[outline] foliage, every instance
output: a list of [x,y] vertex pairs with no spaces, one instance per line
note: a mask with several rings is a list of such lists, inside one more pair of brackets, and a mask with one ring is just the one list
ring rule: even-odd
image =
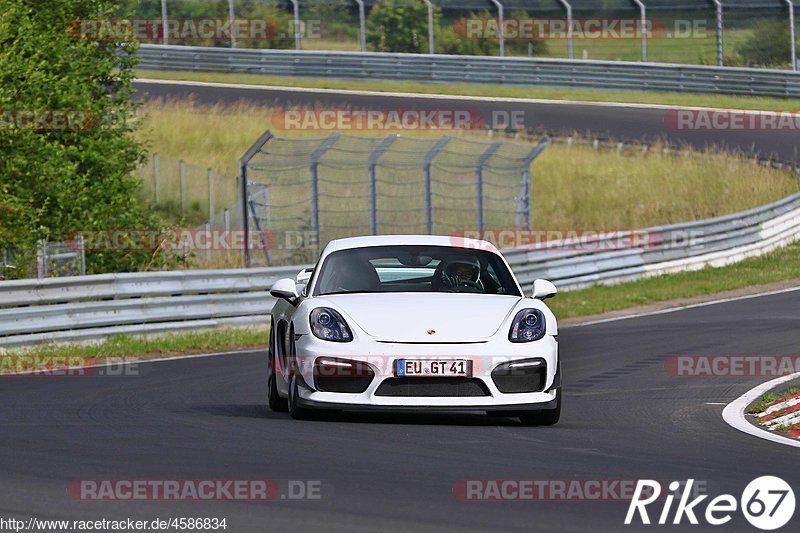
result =
[[764,66],[779,66],[789,64],[791,56],[791,41],[789,24],[784,21],[760,21],[754,27],[753,33],[737,48],[737,52],[745,66],[757,67]]
[[[109,17],[119,7],[109,0],[63,0],[51,3],[44,10],[37,0],[0,0],[0,108],[3,114],[0,123],[0,247],[32,249],[38,239],[63,240],[75,232],[127,228],[151,229],[160,227],[159,220],[135,201],[140,183],[131,175],[144,154],[134,135],[133,106],[131,102],[135,44],[77,38],[66,30],[74,19]],[[93,253],[88,256],[88,270],[95,272],[137,269],[150,261],[150,252],[133,253]],[[38,117],[31,123],[28,113]],[[66,123],[57,121],[66,115]]]

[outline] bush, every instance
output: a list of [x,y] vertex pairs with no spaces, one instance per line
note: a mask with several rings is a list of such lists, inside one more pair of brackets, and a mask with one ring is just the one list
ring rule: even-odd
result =
[[791,36],[788,22],[782,21],[761,21],[754,26],[754,33],[742,44],[737,48],[737,52],[743,64],[750,67],[763,66],[782,66],[790,63],[791,55]]
[[[373,7],[367,18],[366,40],[370,50],[381,52],[428,53],[428,10],[423,2],[405,3],[399,4],[393,0],[386,0]],[[437,8],[434,12],[434,27],[438,24],[441,11]]]

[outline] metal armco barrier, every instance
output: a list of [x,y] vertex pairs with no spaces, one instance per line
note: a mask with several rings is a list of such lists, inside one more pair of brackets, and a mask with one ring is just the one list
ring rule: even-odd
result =
[[[147,334],[212,328],[221,326],[267,324],[274,300],[267,291],[277,279],[295,276],[305,265],[299,266],[230,270],[140,273],[0,282],[0,348],[36,344],[50,341],[65,342],[100,339],[116,334]],[[800,193],[777,202],[739,213],[695,222],[650,228],[638,232],[647,239],[630,246],[616,248],[611,242],[619,242],[619,235],[599,236],[592,242],[549,241],[531,249],[507,249],[504,254],[527,293],[536,277],[550,279],[563,291],[598,284],[613,284],[658,274],[696,269],[709,265],[719,266],[763,253],[800,238]]]
[[581,88],[642,90],[713,94],[747,95],[786,98],[800,97],[800,73],[780,70],[611,61],[572,60],[417,54],[244,49],[181,46],[141,45],[139,68],[154,70],[178,70],[204,72],[229,72],[302,77],[413,81],[454,83],[500,84],[532,87]]

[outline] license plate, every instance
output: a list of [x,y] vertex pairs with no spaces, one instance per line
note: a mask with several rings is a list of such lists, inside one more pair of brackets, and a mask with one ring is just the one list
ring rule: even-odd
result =
[[468,360],[428,360],[398,359],[395,365],[395,377],[472,377],[472,361]]

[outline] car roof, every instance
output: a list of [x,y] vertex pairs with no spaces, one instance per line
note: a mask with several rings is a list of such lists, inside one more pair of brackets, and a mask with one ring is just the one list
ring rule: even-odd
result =
[[357,248],[377,246],[409,245],[424,246],[442,246],[469,249],[479,249],[499,253],[496,247],[487,241],[456,236],[416,235],[382,235],[380,236],[366,236],[346,238],[331,241],[325,249],[326,254],[334,251]]

